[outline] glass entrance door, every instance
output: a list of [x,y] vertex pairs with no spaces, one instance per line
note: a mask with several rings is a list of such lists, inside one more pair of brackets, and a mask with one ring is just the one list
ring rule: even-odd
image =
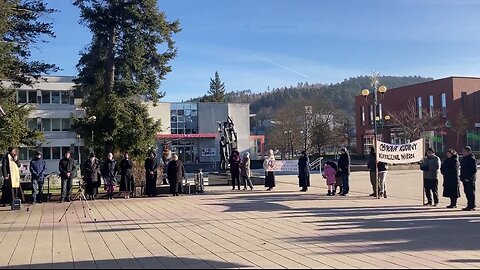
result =
[[196,163],[198,154],[197,155],[196,147],[193,141],[181,140],[180,141],[176,141],[172,142],[172,153],[174,153],[178,154],[180,160],[184,162],[185,163]]

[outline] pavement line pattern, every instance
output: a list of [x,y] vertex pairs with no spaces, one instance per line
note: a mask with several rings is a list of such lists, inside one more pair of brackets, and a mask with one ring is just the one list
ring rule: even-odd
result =
[[136,198],[128,200],[98,201],[90,203],[98,222],[85,218],[81,202],[75,202],[62,222],[57,222],[68,204],[52,203],[23,207],[21,211],[10,211],[6,208],[0,208],[0,268],[133,269],[291,268],[301,269],[414,268],[480,268],[480,214],[446,209],[447,200],[437,208],[421,207],[421,173],[416,171],[390,172],[388,176],[389,199],[376,200],[367,196],[371,191],[368,173],[353,173],[351,181],[353,193],[348,198],[326,197],[325,181],[318,174],[312,177],[312,186],[307,194],[298,192],[298,179],[294,176],[277,176],[277,189],[269,193],[259,186],[252,192],[230,191],[228,187],[209,187],[207,194],[176,197]]

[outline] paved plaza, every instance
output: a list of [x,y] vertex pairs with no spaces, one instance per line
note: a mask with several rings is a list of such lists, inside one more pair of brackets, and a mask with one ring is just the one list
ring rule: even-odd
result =
[[[367,173],[354,173],[352,177],[352,192],[350,198],[326,197],[325,181],[318,175],[313,175],[313,186],[308,193],[299,193],[295,176],[278,176],[278,187],[271,193],[258,186],[253,192],[232,191],[227,187],[207,188],[207,194],[176,197],[142,198],[129,200],[97,201],[93,203],[94,213],[99,221],[95,223],[84,217],[80,202],[76,202],[64,221],[58,222],[67,204],[54,203],[38,205],[15,212],[2,209],[0,213],[0,267],[37,268],[480,268],[480,216],[478,212],[465,213],[459,210],[446,210],[447,198],[437,209],[421,207],[421,173],[412,171],[400,171],[389,174],[389,199],[378,200],[367,197],[371,190]],[[465,197],[459,200],[465,207]]]

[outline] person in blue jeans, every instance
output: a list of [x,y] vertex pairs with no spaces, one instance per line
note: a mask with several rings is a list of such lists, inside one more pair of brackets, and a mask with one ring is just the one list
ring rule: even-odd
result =
[[37,152],[35,157],[30,163],[30,170],[32,177],[32,181],[33,189],[32,193],[33,199],[33,203],[42,203],[44,180],[45,173],[47,169],[45,160],[42,159],[42,154],[41,152]]
[[349,182],[351,159],[347,149],[346,148],[342,148],[340,157],[338,161],[338,168],[342,178],[343,188],[342,192],[339,196],[348,196],[349,192]]

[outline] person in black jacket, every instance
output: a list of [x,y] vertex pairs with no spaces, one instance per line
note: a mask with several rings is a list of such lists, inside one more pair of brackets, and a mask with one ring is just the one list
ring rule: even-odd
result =
[[240,175],[240,171],[242,159],[241,160],[240,153],[236,150],[235,149],[229,159],[230,171],[232,179],[232,183],[233,189],[231,190],[235,190],[236,185],[238,185],[238,190],[242,189],[241,188]]
[[186,179],[186,175],[184,166],[182,161],[178,159],[178,155],[174,154],[173,153],[172,158],[167,167],[167,177],[170,184],[170,189],[173,196],[179,196],[179,192],[183,191],[182,190],[183,180]]
[[44,177],[47,169],[45,160],[42,159],[42,154],[41,152],[37,152],[35,157],[30,163],[30,171],[32,178],[32,183],[33,191],[32,189],[33,204],[40,203],[41,205],[43,195]]
[[338,168],[341,174],[342,178],[343,188],[342,192],[339,196],[348,196],[350,190],[349,181],[350,171],[351,159],[347,149],[343,148],[341,151],[341,154],[338,163]]
[[157,181],[157,177],[158,163],[156,159],[156,155],[154,151],[150,151],[149,156],[145,161],[146,183],[146,188],[145,195],[149,197],[155,197],[156,195]]
[[370,172],[370,180],[372,187],[373,193],[369,196],[372,197],[377,196],[378,174],[377,173],[376,166],[377,166],[375,149],[372,146],[370,149],[370,153],[369,157],[368,164],[367,166]]
[[299,180],[299,185],[302,189],[299,191],[304,192],[308,191],[308,187],[310,187],[310,163],[308,155],[306,151],[302,151],[302,155],[299,160],[298,162],[299,174],[298,176]]
[[379,162],[377,163],[378,173],[379,189],[379,193],[380,197],[387,198],[388,198],[387,193],[387,183],[386,179],[388,168],[388,164],[383,162]]
[[126,152],[124,155],[124,159],[122,160],[120,164],[121,180],[120,187],[120,191],[123,192],[126,199],[129,199],[134,189],[133,165],[133,163],[131,159],[129,159],[129,153]]
[[98,159],[96,157],[94,153],[89,154],[89,158],[85,161],[84,166],[84,171],[85,191],[87,195],[88,193],[88,199],[91,200],[95,200],[98,193],[98,188],[100,187],[101,181],[99,176],[100,172],[100,163]]
[[443,185],[444,189],[443,196],[451,199],[451,204],[447,208],[451,209],[453,208],[457,208],[457,201],[460,196],[460,178],[459,174],[460,164],[457,152],[453,149],[449,149],[446,154],[447,158],[441,165],[441,172],[444,177],[444,183]]
[[62,186],[62,194],[61,198],[60,203],[63,203],[65,201],[69,202],[72,191],[73,185],[73,174],[76,170],[76,166],[75,161],[71,158],[71,154],[70,151],[67,151],[64,156],[64,158],[60,160],[59,165],[59,169],[61,178]]
[[462,210],[464,211],[474,211],[476,207],[475,200],[476,182],[477,164],[475,156],[472,153],[472,149],[468,146],[464,148],[462,161],[461,162],[461,170],[460,179],[463,183],[465,192],[468,202],[468,206]]

